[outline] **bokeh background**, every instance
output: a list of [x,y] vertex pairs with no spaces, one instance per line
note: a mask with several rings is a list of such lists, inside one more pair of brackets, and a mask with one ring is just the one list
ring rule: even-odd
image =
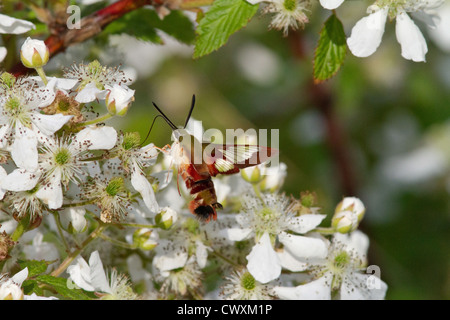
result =
[[[450,299],[450,201],[450,49],[431,39],[425,30],[429,48],[426,63],[415,63],[402,59],[393,24],[388,22],[382,44],[373,56],[363,59],[357,58],[348,53],[343,67],[334,78],[320,85],[314,85],[312,79],[312,62],[321,24],[330,13],[317,9],[305,31],[291,32],[287,38],[277,31],[267,29],[270,18],[257,15],[244,30],[232,36],[226,46],[207,56],[196,60],[192,59],[193,48],[160,33],[166,44],[157,45],[125,35],[102,35],[81,45],[74,46],[53,60],[48,68],[56,70],[62,65],[96,59],[105,64],[113,65],[122,64],[122,68],[134,81],[131,88],[136,90],[136,100],[126,117],[114,120],[116,127],[125,131],[138,131],[144,138],[156,113],[151,104],[154,100],[175,123],[183,124],[189,107],[192,94],[196,94],[197,104],[192,117],[203,122],[204,128],[243,128],[280,129],[280,160],[287,164],[288,172],[283,191],[298,197],[303,190],[316,192],[322,212],[331,216],[335,206],[344,196],[356,196],[362,199],[368,209],[361,228],[371,239],[369,263],[380,266],[382,279],[389,285],[386,299]],[[366,3],[353,2],[336,10],[348,35],[351,28],[365,13]],[[149,139],[160,147],[170,142],[170,128],[158,119]]]

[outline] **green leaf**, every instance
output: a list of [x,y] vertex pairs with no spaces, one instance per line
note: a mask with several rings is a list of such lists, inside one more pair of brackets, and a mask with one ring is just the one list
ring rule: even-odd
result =
[[154,42],[152,43],[162,44],[163,42],[157,33],[156,29],[163,31],[181,42],[188,44],[192,44],[195,38],[194,28],[191,21],[181,11],[171,11],[169,15],[165,16],[163,20],[159,18],[155,11],[144,8],[129,13],[108,25],[104,30],[105,33],[110,34],[127,34],[135,37],[140,40]]
[[35,260],[29,260],[23,261],[25,260],[19,260],[18,263],[21,268],[21,269],[28,268],[28,278],[30,278],[45,272],[47,269],[48,265],[52,263],[44,260],[39,261]]
[[318,45],[316,49],[314,61],[314,82],[319,83],[329,79],[336,74],[344,62],[347,47],[345,33],[341,22],[334,13],[328,19],[321,30]]
[[244,0],[215,0],[212,5],[200,22],[197,28],[197,35],[194,51],[194,59],[208,54],[216,50],[225,44],[231,35],[243,27],[247,25],[248,21],[254,16],[258,9],[258,5],[252,5]]
[[92,298],[91,296],[82,290],[68,286],[68,280],[64,278],[55,277],[48,275],[40,275],[34,279],[41,284],[45,284],[51,288],[48,288],[56,292],[66,298],[74,300],[87,300]]

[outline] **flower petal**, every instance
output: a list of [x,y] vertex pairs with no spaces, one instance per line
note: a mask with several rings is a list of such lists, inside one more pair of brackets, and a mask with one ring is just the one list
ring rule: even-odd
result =
[[316,280],[310,282],[304,285],[300,285],[296,287],[283,287],[277,286],[273,289],[280,299],[287,300],[331,300],[331,293],[330,282],[328,278],[324,276]]
[[348,47],[353,54],[358,57],[368,57],[374,53],[380,44],[384,33],[388,10],[387,8],[383,8],[372,14],[359,20],[353,28],[350,36],[347,40]]
[[86,210],[83,207],[79,208],[74,208],[70,207],[72,208],[67,208],[61,211],[60,211],[59,215],[61,222],[61,223],[66,229],[71,225],[73,229],[77,232],[82,232],[85,228],[87,224],[85,217]]
[[280,263],[283,269],[286,269],[293,272],[300,272],[305,270],[308,268],[309,264],[304,261],[301,261],[297,259],[291,254],[289,250],[283,250],[281,251],[277,251],[277,254],[280,260]]
[[384,299],[387,290],[387,286],[385,282],[373,275],[353,273],[352,275],[347,277],[342,283],[340,291],[340,296],[341,300],[380,300]]
[[344,1],[345,0],[320,0],[320,4],[326,9],[331,10],[338,8]]
[[33,122],[36,126],[44,135],[49,136],[53,135],[57,131],[74,116],[70,115],[56,114],[54,115],[36,114],[33,119]]
[[196,240],[195,245],[196,243],[196,261],[200,268],[204,268],[205,267],[207,262],[208,250],[212,250],[209,247],[204,245],[200,240]]
[[36,135],[31,129],[17,124],[16,129],[15,139],[11,149],[11,156],[15,163],[19,168],[23,168],[31,172],[37,171],[38,166],[38,162],[37,139]]
[[295,232],[303,234],[308,232],[312,230],[318,226],[326,216],[327,215],[313,214],[307,214],[297,217],[293,218],[290,226],[289,229]]
[[24,169],[16,169],[5,177],[1,179],[1,188],[7,190],[16,192],[20,191],[24,191],[33,189],[36,185],[41,175],[29,172]]
[[248,261],[247,268],[250,273],[255,279],[261,283],[266,283],[278,278],[281,273],[281,265],[278,257],[275,251],[272,246],[270,238],[268,233],[266,232],[254,246],[251,251],[249,255],[246,257]]
[[76,101],[80,103],[88,103],[93,101],[97,99],[103,100],[106,96],[107,92],[107,90],[99,90],[94,82],[90,82],[80,91],[78,93],[75,98]]
[[[165,239],[158,240],[159,244],[156,248],[156,251],[159,253],[154,257],[153,262],[154,266],[158,268],[162,272],[180,268],[184,266],[188,259],[188,254],[185,249],[186,248],[180,247],[174,247],[170,245],[171,243],[170,241]],[[166,248],[171,248],[171,251],[164,249]]]
[[89,259],[90,275],[91,279],[91,283],[94,288],[99,291],[109,293],[113,293],[108,283],[101,259],[100,258],[98,251],[93,251]]
[[131,175],[131,183],[134,189],[140,193],[143,199],[145,204],[149,210],[156,213],[160,211],[159,205],[156,200],[155,194],[152,186],[140,169],[135,168]]
[[2,62],[6,56],[7,52],[7,49],[4,47],[0,47],[0,62]]
[[27,32],[32,29],[35,29],[35,25],[29,21],[13,18],[3,14],[0,14],[0,33],[5,34],[21,34]]
[[36,192],[36,196],[49,206],[50,209],[57,209],[61,207],[63,203],[63,195],[61,183],[61,173],[55,173],[52,177],[48,184],[43,186]]
[[86,261],[81,257],[76,260],[76,264],[71,265],[67,268],[67,272],[70,276],[70,280],[71,280],[79,287],[87,291],[95,291],[95,288],[91,284],[91,279],[90,268]]
[[406,13],[402,12],[396,16],[396,35],[397,39],[401,46],[401,53],[404,58],[410,60],[417,62],[425,62],[425,56],[428,50],[426,42],[420,30]]
[[322,259],[326,257],[328,253],[326,242],[321,239],[309,237],[293,235],[281,232],[278,237],[280,242],[283,243],[285,250],[289,250],[292,255],[298,259]]
[[24,281],[25,281],[28,276],[28,269],[26,266],[24,269],[16,273],[11,279],[16,284],[19,286],[21,286],[23,282]]
[[110,149],[116,144],[117,138],[117,134],[116,130],[112,127],[106,126],[99,126],[101,127],[93,126],[89,126],[76,134],[77,143],[82,146],[87,146],[87,150]]
[[[0,167],[0,183],[1,183],[2,183],[7,176],[7,172],[5,170],[1,165]],[[2,200],[5,194],[5,189],[2,188],[2,185],[0,184],[0,200]]]

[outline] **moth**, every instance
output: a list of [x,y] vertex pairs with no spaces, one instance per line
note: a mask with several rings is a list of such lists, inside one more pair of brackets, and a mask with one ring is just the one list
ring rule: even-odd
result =
[[195,96],[194,94],[188,115],[185,122],[184,127],[177,127],[161,110],[153,101],[153,105],[171,128],[173,144],[162,149],[170,154],[172,160],[177,172],[177,183],[180,176],[183,180],[192,198],[188,206],[190,211],[201,221],[207,223],[212,219],[217,220],[217,209],[223,209],[222,205],[218,202],[212,178],[220,174],[225,175],[238,173],[241,169],[260,164],[266,161],[278,151],[272,148],[255,145],[243,144],[214,144],[207,142],[200,141],[186,130],[186,127],[192,114],[195,103]]

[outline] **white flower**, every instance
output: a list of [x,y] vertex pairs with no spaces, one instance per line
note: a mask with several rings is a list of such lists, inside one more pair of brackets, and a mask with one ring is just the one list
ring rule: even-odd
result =
[[17,166],[31,172],[36,171],[38,166],[38,152],[37,148],[39,139],[42,141],[47,139],[63,126],[73,116],[66,116],[61,114],[49,115],[41,114],[41,108],[48,106],[53,101],[54,97],[53,90],[54,82],[49,82],[46,88],[41,89],[37,89],[31,84],[25,81],[16,80],[10,88],[4,89],[5,91],[0,97],[0,148],[10,148],[12,158]]
[[[32,23],[24,20],[13,18],[3,14],[0,14],[0,34],[21,34],[27,32],[32,29],[35,29],[35,25]],[[5,47],[0,47],[0,63],[6,57],[7,51]]]
[[81,176],[85,173],[81,170],[87,163],[82,161],[88,150],[107,150],[112,148],[116,142],[117,137],[117,133],[114,128],[106,126],[102,127],[91,126],[84,129],[71,138],[71,140],[66,139],[62,139],[52,142],[48,141],[44,148],[45,152],[39,161],[44,180],[45,187],[39,190],[37,195],[48,205],[50,209],[56,209],[61,207],[63,200],[63,188],[67,187],[70,181],[77,183],[81,181]]
[[111,289],[108,283],[106,275],[98,251],[94,251],[90,256],[89,261],[89,265],[81,256],[77,259],[75,264],[70,265],[67,269],[67,271],[70,275],[69,279],[75,283],[79,287],[87,291],[98,291],[107,293],[111,293]]
[[102,100],[105,99],[108,92],[106,86],[112,87],[116,84],[126,89],[126,84],[132,80],[126,78],[124,73],[117,68],[119,67],[111,68],[103,66],[96,60],[86,65],[81,64],[73,66],[72,69],[66,69],[64,76],[66,78],[79,80],[79,85],[77,89],[78,93],[74,99],[80,103],[88,103],[98,99]]
[[128,88],[129,87],[119,85],[114,83],[114,86],[105,85],[105,89],[108,91],[105,102],[109,112],[112,114],[121,116],[125,115],[131,102],[134,100],[134,95],[135,91]]
[[233,273],[225,279],[225,283],[222,287],[222,291],[221,295],[228,300],[266,300],[273,299],[274,295],[272,287],[268,285],[260,283],[253,277],[251,273],[244,269],[240,271],[233,271]]
[[57,249],[55,245],[49,242],[43,241],[44,235],[39,231],[34,237],[31,245],[24,245],[23,251],[28,260],[39,260],[54,261],[59,259],[59,254]]
[[71,207],[63,210],[59,212],[59,217],[61,224],[65,230],[68,230],[77,233],[83,232],[87,226],[87,222],[85,216],[86,210],[82,207],[77,207],[75,208]]
[[[247,257],[248,262],[247,267],[248,270],[256,280],[262,283],[266,283],[279,277],[284,263],[282,258],[274,249],[274,240],[278,237],[279,241],[283,243],[287,231],[304,234],[312,230],[319,225],[326,215],[312,214],[306,214],[299,216],[294,216],[294,211],[297,203],[282,195],[267,194],[263,194],[261,199],[254,196],[245,196],[243,200],[244,211],[235,218],[240,226],[229,227],[222,231],[221,234],[225,233],[225,236],[234,241],[241,241],[254,235],[256,243]],[[304,238],[308,238],[295,235],[291,236],[292,241],[296,242],[297,237]],[[311,239],[311,242],[321,242],[317,239]]]
[[[350,234],[336,234],[333,240],[328,246],[328,253],[326,257],[322,259],[312,259],[308,262],[309,268],[315,276],[315,280],[303,285],[295,287],[288,287],[278,286],[273,289],[281,299],[329,299],[337,295],[336,297],[343,300],[364,299],[383,299],[387,290],[387,286],[382,280],[377,278],[377,286],[373,285],[373,275],[364,273],[366,262],[366,254],[370,240],[361,231],[356,231]],[[299,251],[299,255],[304,254]]]
[[140,138],[138,134],[130,133],[119,137],[117,145],[111,152],[117,154],[126,172],[131,172],[131,183],[134,189],[140,193],[143,199],[145,204],[150,211],[154,213],[159,213],[160,209],[156,199],[152,184],[149,181],[145,175],[143,169],[150,166],[155,163],[158,154],[157,150],[153,144],[149,144],[143,147],[140,147]]
[[23,292],[21,288],[23,281],[25,281],[28,276],[28,269],[26,268],[15,274],[11,279],[6,275],[0,274],[0,300],[22,300],[24,297]]
[[283,34],[287,36],[289,28],[296,30],[300,28],[303,28],[305,24],[309,22],[309,20],[305,13],[305,12],[309,10],[310,5],[309,0],[246,0],[253,5],[259,3],[264,2],[267,4],[263,11],[265,13],[273,13],[275,14],[269,27],[279,30],[283,30]]
[[447,1],[438,11],[437,13],[439,17],[439,22],[435,28],[430,28],[429,30],[430,36],[434,41],[442,50],[446,52],[450,52],[450,33],[447,31],[450,30],[450,2]]
[[131,300],[136,299],[137,295],[132,290],[128,283],[128,278],[123,275],[117,273],[117,271],[113,269],[110,274],[110,280],[108,283],[108,279],[103,267],[98,251],[93,251],[89,259],[89,264],[81,257],[77,258],[77,263],[69,266],[67,270],[70,276],[69,279],[75,283],[79,287],[87,291],[98,291],[104,293],[101,297],[102,299],[111,300]]
[[359,20],[353,28],[350,36],[347,40],[348,47],[355,56],[362,57],[367,57],[374,53],[380,45],[384,31],[386,21],[388,17],[392,20],[396,19],[396,37],[401,46],[401,53],[404,58],[410,60],[417,62],[424,62],[426,54],[428,50],[426,42],[421,32],[408,15],[408,13],[413,13],[431,27],[435,27],[435,20],[432,10],[443,4],[444,0],[416,0],[390,1],[380,0],[368,8],[369,15]]
[[23,44],[21,48],[20,54],[22,62],[26,67],[31,68],[36,68],[44,66],[48,62],[49,58],[49,49],[42,40],[32,39],[29,36]]
[[71,181],[77,183],[81,180],[81,175],[85,174],[81,169],[88,164],[82,161],[87,151],[91,150],[106,149],[112,148],[116,142],[117,136],[117,132],[111,127],[100,127],[92,126],[84,129],[69,139],[63,139],[55,140],[48,138],[43,148],[44,153],[40,154],[39,163],[39,170],[32,172],[22,169],[16,169],[5,178],[2,182],[2,188],[13,191],[24,191],[32,189],[36,186],[39,180],[43,180],[42,184],[35,195],[52,209],[57,209],[61,207],[63,200],[63,188],[68,186]]

